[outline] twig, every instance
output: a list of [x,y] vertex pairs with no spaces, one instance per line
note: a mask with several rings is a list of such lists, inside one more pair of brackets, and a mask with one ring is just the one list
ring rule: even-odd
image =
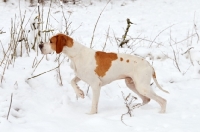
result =
[[177,42],[174,44],[172,45],[176,45],[180,43],[189,39],[190,38],[191,38],[196,35],[196,34],[197,33],[193,34],[190,36],[178,42]]
[[197,44],[199,41],[199,37],[200,39],[198,32],[197,31],[197,27],[195,23],[195,15],[196,11],[194,14],[194,21],[193,19],[194,25],[195,33],[197,36]]
[[149,47],[150,48],[157,38],[161,33],[175,25],[176,24],[173,24],[168,27],[164,29],[160,32],[159,33],[154,39],[151,43]]
[[186,74],[189,69],[190,69],[191,65],[190,65],[184,73],[183,71],[183,76]]
[[[45,29],[47,30],[47,28],[49,21],[49,17],[50,13],[51,9],[50,11],[52,4],[52,0],[51,0],[48,12],[47,18],[46,22],[47,20]],[[47,34],[46,36],[46,31],[45,34],[45,40],[44,38],[45,42],[47,41],[46,38]]]
[[37,57],[35,57],[33,61],[32,68],[34,68],[37,64]]
[[26,80],[29,80],[33,78],[37,77],[41,75],[54,70],[58,68],[60,65],[58,65],[58,66],[50,70],[39,74],[29,78]]
[[110,25],[107,31],[106,40],[104,45],[102,51],[104,51],[106,46],[107,40],[109,36]]
[[187,53],[188,53],[190,60],[191,64],[194,66],[193,60],[192,60],[190,52],[191,49],[195,47],[190,47],[188,50],[181,54],[182,55],[186,54]]
[[179,67],[177,59],[176,54],[173,48],[174,47],[172,47],[174,58],[174,60],[178,70],[179,70],[180,73],[181,71]]
[[127,110],[127,112],[121,115],[121,119],[122,123],[126,125],[127,127],[128,125],[124,123],[123,118],[123,116],[129,114],[131,118],[132,116],[132,110],[136,108],[140,108],[138,107],[143,106],[139,103],[135,105],[131,106],[132,105],[132,101],[133,103],[136,99],[137,101],[137,98],[133,96],[131,96],[130,92],[129,95],[125,97],[123,92],[121,91],[123,99],[124,99],[124,102],[126,106]]
[[131,25],[132,24],[134,24],[129,20],[131,19],[127,18],[127,26],[125,32],[126,33],[122,36],[122,40],[119,46],[120,47],[124,46],[123,45],[128,43],[129,41],[130,40],[126,40],[127,34]]
[[9,117],[9,116],[12,103],[13,92],[11,95],[11,99],[9,109],[7,116],[7,121]]
[[[31,75],[33,75],[33,74],[37,68],[40,63],[43,59],[45,55],[43,55],[43,56],[37,64],[35,64],[35,68],[32,73]],[[34,58],[34,60],[35,60],[35,59]]]
[[29,23],[31,18],[37,7],[35,7],[30,16],[27,22],[24,27],[25,29],[26,27]]
[[3,31],[2,32],[2,28],[0,31],[0,34],[7,33]]
[[41,32],[45,33],[52,32],[54,31],[54,29],[50,29],[48,30],[44,30]]
[[70,35],[71,35],[82,26],[82,22],[77,28],[71,31]]
[[9,58],[9,56],[6,61],[4,69],[2,75],[1,82],[2,84],[4,73],[5,75],[6,68],[9,64],[8,65]]
[[143,38],[130,38],[132,39],[136,39],[137,40],[138,39],[142,41],[152,42],[160,45],[162,43],[155,42],[154,40],[154,42],[150,40]]
[[180,55],[184,55],[185,54],[193,48],[195,47],[191,47],[183,53]]
[[27,79],[28,80],[33,79],[31,78],[35,78],[46,73],[54,70],[60,67],[61,64],[66,57],[65,56],[61,62],[60,62],[58,66],[52,69],[47,71],[34,76]]
[[94,34],[99,20],[101,16],[101,15],[107,6],[108,4],[111,0],[109,0],[101,12],[96,22],[93,32],[92,39],[91,38],[90,48],[92,48],[93,38],[94,40]]
[[5,51],[3,46],[1,40],[0,41],[3,51],[3,52],[5,56]]
[[[68,25],[68,21],[65,16],[63,9],[63,4],[61,0],[60,1],[61,8],[62,10],[62,14],[65,21],[66,26],[65,33],[66,31],[66,35],[70,35],[69,34],[68,30],[71,24],[71,21]],[[69,17],[69,19],[71,15],[70,13]],[[61,24],[62,26],[62,23]]]
[[118,44],[119,40],[120,42],[119,38],[117,38],[114,31],[112,29],[113,35],[114,36],[117,46]]
[[[170,30],[170,46],[172,49],[174,57],[174,59],[173,59],[175,63],[177,68],[179,71],[180,72],[181,72],[178,62],[177,56],[175,51],[171,43],[172,38],[171,33],[171,28]],[[176,42],[175,41],[175,43],[176,43]],[[176,46],[177,46],[177,45],[176,44]]]

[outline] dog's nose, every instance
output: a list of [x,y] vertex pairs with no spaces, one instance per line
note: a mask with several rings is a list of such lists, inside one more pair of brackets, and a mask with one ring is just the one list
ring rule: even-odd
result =
[[42,49],[43,48],[43,44],[39,44],[39,48]]

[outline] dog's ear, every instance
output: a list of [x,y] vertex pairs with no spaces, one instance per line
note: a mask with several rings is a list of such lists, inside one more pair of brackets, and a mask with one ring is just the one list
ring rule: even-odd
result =
[[67,36],[63,34],[59,34],[55,37],[57,37],[56,46],[56,52],[58,55],[61,51],[62,52],[64,46],[71,47],[73,46],[73,39],[68,36]]
[[66,41],[66,46],[70,48],[71,47],[73,46],[73,39],[71,37],[64,35],[63,35]]
[[55,37],[57,37],[56,46],[56,52],[58,55],[61,51],[62,53],[63,48],[66,44],[66,40],[64,36],[61,34],[59,34]]

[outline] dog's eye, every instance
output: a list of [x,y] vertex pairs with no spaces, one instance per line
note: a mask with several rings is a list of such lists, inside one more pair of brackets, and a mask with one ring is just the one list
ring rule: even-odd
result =
[[52,43],[51,39],[50,42],[51,43]]

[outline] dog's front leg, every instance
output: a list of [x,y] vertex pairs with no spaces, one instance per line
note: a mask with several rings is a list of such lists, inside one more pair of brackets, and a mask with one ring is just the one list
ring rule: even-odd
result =
[[100,86],[94,86],[96,87],[92,87],[92,91],[93,95],[92,100],[92,104],[90,113],[87,114],[96,114],[98,110],[98,104],[100,93]]
[[71,81],[71,84],[74,89],[75,92],[78,97],[84,98],[84,92],[79,88],[77,84],[80,80],[78,77],[74,77]]

